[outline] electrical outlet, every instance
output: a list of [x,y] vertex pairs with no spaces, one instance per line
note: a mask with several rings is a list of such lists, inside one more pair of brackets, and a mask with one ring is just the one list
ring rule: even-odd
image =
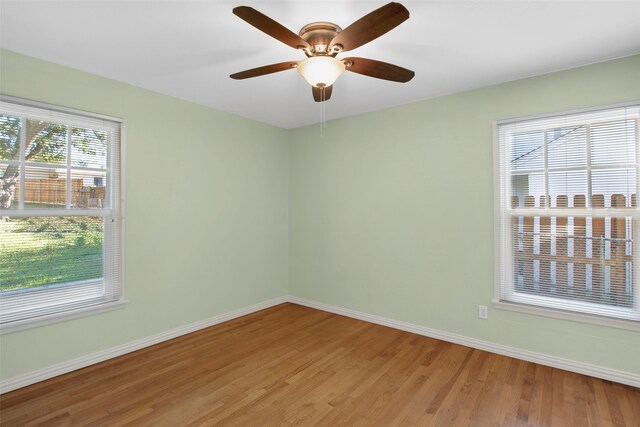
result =
[[478,308],[478,315],[480,319],[488,319],[488,313],[487,306],[481,305],[479,305]]

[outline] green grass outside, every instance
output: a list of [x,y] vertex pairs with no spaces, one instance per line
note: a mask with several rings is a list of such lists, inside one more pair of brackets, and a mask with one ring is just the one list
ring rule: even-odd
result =
[[103,224],[101,218],[89,217],[32,217],[28,218],[11,218],[7,221],[0,221],[0,292],[99,278],[103,275],[102,257],[103,249]]

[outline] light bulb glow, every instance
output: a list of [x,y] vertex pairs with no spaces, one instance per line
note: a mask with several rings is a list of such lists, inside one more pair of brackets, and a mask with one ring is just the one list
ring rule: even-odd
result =
[[331,86],[345,70],[345,66],[342,61],[340,61],[330,56],[318,56],[308,58],[301,62],[297,67],[298,72],[302,75],[309,84],[316,87],[322,87]]

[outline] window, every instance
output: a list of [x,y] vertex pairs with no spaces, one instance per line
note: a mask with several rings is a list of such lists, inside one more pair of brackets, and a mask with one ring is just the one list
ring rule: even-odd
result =
[[6,332],[124,305],[123,288],[122,233],[123,229],[121,179],[121,121],[3,96],[0,102],[0,327]]
[[640,327],[640,305],[637,269],[638,240],[640,212],[637,201],[639,140],[640,103],[534,118],[498,122],[496,136],[496,298],[494,302],[497,307],[614,325],[635,329]]

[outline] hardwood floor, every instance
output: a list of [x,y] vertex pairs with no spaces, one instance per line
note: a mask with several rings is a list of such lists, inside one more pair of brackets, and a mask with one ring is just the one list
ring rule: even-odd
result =
[[0,425],[5,426],[55,425],[150,425],[169,426],[214,425],[271,426],[279,425],[362,426],[419,425],[423,426],[484,425],[563,426],[640,426],[640,389],[622,385],[432,339],[292,304],[284,304],[2,395]]

